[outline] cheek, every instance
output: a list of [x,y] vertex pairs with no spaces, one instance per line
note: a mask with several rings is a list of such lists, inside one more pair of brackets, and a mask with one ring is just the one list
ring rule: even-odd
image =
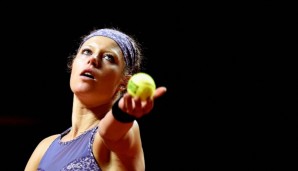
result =
[[73,60],[72,65],[72,69],[73,69],[77,68],[80,64],[81,63],[83,62],[77,58],[79,57],[77,57]]
[[76,80],[73,79],[76,78],[75,76],[80,74],[78,72],[80,67],[79,62],[74,61],[72,65],[71,71],[70,74],[70,83],[72,83]]
[[81,69],[83,66],[83,61],[81,60],[75,59],[72,64],[71,73],[71,75],[79,74],[77,73],[79,72],[83,69]]
[[73,90],[74,86],[76,81],[75,82],[75,78],[74,74],[75,76],[74,70],[72,70],[70,76],[69,84],[72,90]]
[[119,73],[114,73],[116,72],[112,73],[111,73],[107,75],[103,78],[102,78],[101,82],[106,83],[101,85],[104,86],[107,92],[108,91],[114,92],[117,91],[121,82],[121,79]]

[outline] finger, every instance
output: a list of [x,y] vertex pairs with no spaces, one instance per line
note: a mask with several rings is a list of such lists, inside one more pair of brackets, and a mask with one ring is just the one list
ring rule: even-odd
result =
[[167,90],[167,88],[163,86],[162,86],[160,87],[159,87],[156,89],[153,97],[154,97],[154,99],[158,98],[165,94]]
[[131,113],[133,111],[133,107],[132,96],[127,93],[123,96],[124,102],[124,107],[125,111],[128,111],[126,112]]
[[153,101],[154,102],[153,100],[149,98],[149,100],[148,98],[145,104],[144,103],[143,110],[144,114],[146,114],[150,112],[153,108],[153,103],[154,105]]
[[135,97],[137,98],[134,98],[134,103],[135,105],[133,110],[135,114],[139,117],[143,112],[142,103],[141,99],[139,97]]

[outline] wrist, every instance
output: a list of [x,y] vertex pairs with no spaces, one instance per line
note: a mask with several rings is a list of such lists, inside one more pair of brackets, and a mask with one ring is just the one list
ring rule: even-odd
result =
[[136,121],[136,117],[133,116],[128,114],[129,113],[124,112],[119,108],[118,104],[119,100],[112,106],[112,113],[115,119],[120,122],[125,123],[129,123],[134,121],[135,119]]

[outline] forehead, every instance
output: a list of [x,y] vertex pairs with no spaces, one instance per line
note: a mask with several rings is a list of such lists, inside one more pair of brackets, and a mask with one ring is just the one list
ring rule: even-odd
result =
[[101,36],[96,36],[92,37],[85,41],[82,46],[86,46],[86,45],[95,47],[115,49],[120,50],[120,48],[116,42],[112,39],[107,37]]

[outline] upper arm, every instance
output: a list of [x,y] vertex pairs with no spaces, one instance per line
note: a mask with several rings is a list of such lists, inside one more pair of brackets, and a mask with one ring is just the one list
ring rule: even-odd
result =
[[54,139],[58,137],[60,135],[56,134],[58,135],[53,135],[42,140],[37,146],[31,155],[29,159],[25,168],[25,171],[36,171],[40,162],[40,161],[42,157],[43,156],[50,145],[54,140]]

